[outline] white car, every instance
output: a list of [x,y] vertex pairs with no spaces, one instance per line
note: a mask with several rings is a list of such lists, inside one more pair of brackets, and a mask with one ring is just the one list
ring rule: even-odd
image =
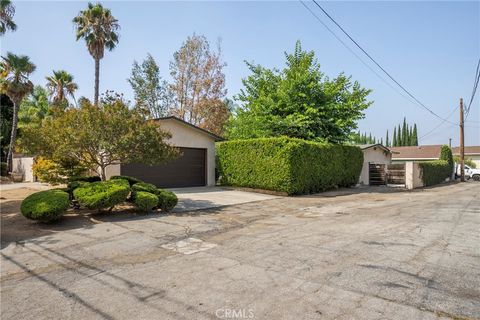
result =
[[[464,165],[464,170],[465,178],[467,179],[471,179],[475,181],[480,181],[480,169],[474,169],[467,165]],[[460,170],[461,168],[460,164],[457,164],[456,171],[456,175],[459,177],[461,174]]]

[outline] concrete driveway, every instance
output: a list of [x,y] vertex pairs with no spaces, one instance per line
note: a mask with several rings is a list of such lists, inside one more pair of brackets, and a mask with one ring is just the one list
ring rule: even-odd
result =
[[121,216],[106,223],[96,216],[97,223],[81,227],[70,227],[67,216],[62,226],[38,227],[44,229],[44,235],[10,243],[1,250],[1,319],[311,319],[480,319],[480,183],[454,184],[412,192],[387,192],[383,189],[369,188],[290,198],[282,197],[234,205],[169,215]]
[[251,192],[240,191],[218,187],[196,187],[192,188],[185,188],[171,189],[179,197],[179,202],[173,212],[182,212],[213,208],[217,208],[230,205],[234,205],[271,199],[277,198],[276,196]]

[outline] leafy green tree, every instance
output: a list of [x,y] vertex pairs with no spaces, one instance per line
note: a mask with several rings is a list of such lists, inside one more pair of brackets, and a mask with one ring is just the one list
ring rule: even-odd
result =
[[44,119],[51,113],[50,106],[48,100],[48,94],[45,88],[41,86],[35,86],[32,93],[23,100],[20,106],[19,113],[19,122],[18,127],[23,128],[29,126],[35,126],[39,127]]
[[227,131],[229,138],[249,138],[279,136],[286,136],[300,138],[308,140],[327,141],[337,143],[346,141],[349,137],[352,130],[356,129],[358,120],[364,117],[363,111],[369,107],[371,103],[365,99],[371,91],[361,87],[358,82],[352,83],[350,78],[341,73],[337,78],[331,80],[322,73],[313,51],[308,52],[302,50],[300,42],[297,41],[294,53],[286,54],[286,66],[283,70],[269,69],[251,63],[247,63],[252,74],[242,81],[244,86],[237,98],[244,105],[236,111],[236,115],[229,124]]
[[130,108],[124,101],[113,96],[105,98],[106,103],[101,103],[97,106],[91,104],[86,101],[78,108],[70,108],[44,120],[41,128],[29,127],[25,128],[22,139],[22,144],[26,151],[42,156],[57,163],[69,162],[77,162],[91,170],[99,171],[102,179],[106,179],[105,168],[109,165],[116,163],[142,163],[150,165],[158,164],[177,156],[177,150],[166,143],[165,139],[170,138],[169,134],[161,130],[157,122],[146,121],[142,112],[135,108]]
[[15,13],[15,8],[13,4],[12,4],[10,0],[0,0],[0,36],[3,36],[6,32],[7,30],[14,31],[16,30],[17,26],[13,21],[13,17]]
[[28,56],[19,56],[12,53],[8,52],[6,56],[2,58],[0,65],[0,93],[3,93],[7,95],[13,103],[13,115],[9,148],[8,147],[7,161],[8,170],[12,171],[12,165],[13,153],[17,137],[18,115],[20,104],[23,98],[33,90],[33,83],[28,79],[29,75],[35,71],[36,67],[30,60]]
[[71,74],[64,70],[59,70],[57,71],[53,71],[53,75],[46,77],[47,82],[46,86],[53,103],[56,106],[68,106],[68,97],[72,97],[75,102],[74,92],[78,89],[78,85],[74,82],[74,78]]
[[134,61],[131,75],[128,81],[133,89],[136,103],[136,106],[148,111],[151,118],[159,118],[167,115],[173,103],[173,98],[171,93],[168,89],[168,85],[166,81],[161,79],[158,65],[152,56],[148,54],[146,59],[140,64],[136,61]]
[[87,9],[80,12],[73,20],[76,27],[76,38],[77,42],[81,38],[85,39],[88,50],[90,54],[94,59],[95,63],[95,69],[94,104],[98,106],[99,94],[99,79],[100,61],[104,56],[105,47],[110,51],[114,49],[118,41],[119,36],[117,32],[120,27],[116,18],[112,15],[110,10],[104,7],[99,3],[95,4],[89,3]]

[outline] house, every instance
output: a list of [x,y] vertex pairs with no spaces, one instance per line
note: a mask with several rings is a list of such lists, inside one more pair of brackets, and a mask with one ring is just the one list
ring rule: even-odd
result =
[[366,145],[358,145],[362,150],[364,158],[363,163],[362,169],[359,180],[359,183],[365,185],[370,185],[371,168],[376,171],[377,166],[381,168],[380,171],[385,172],[385,167],[391,163],[392,158],[392,154],[390,150],[386,147],[381,144],[370,144]]
[[153,120],[159,122],[162,129],[170,133],[171,137],[167,142],[171,145],[179,148],[181,156],[164,164],[152,166],[141,164],[120,164],[112,165],[106,168],[106,173],[107,179],[114,175],[123,175],[132,176],[160,187],[174,188],[179,187],[210,186],[215,185],[215,142],[223,139],[212,133],[173,116]]
[[408,161],[420,161],[437,160],[440,158],[441,150],[442,145],[424,145],[422,146],[410,146],[394,147],[390,147],[392,154],[392,163],[404,163]]
[[[477,168],[480,168],[480,146],[465,146],[464,149],[465,158],[469,158],[470,159],[475,163]],[[451,149],[454,156],[460,156],[460,149],[459,147],[455,147]]]

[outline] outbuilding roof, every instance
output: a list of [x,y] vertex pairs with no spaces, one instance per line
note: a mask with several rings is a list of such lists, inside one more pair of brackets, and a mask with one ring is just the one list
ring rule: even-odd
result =
[[[466,155],[480,155],[480,146],[465,146],[464,151]],[[455,155],[459,155],[460,153],[460,147],[455,147],[453,148],[452,149],[452,153]]]
[[359,147],[363,150],[376,147],[380,148],[387,152],[391,153],[391,150],[383,145],[381,144],[366,144],[362,145],[358,145],[358,147]]
[[160,121],[172,120],[177,121],[183,124],[201,132],[209,136],[215,140],[216,141],[220,141],[224,140],[223,138],[209,131],[194,125],[179,118],[174,116],[166,116],[168,117],[164,117],[153,119],[156,121]]
[[424,145],[422,146],[412,146],[392,147],[390,148],[393,154],[392,156],[392,160],[435,160],[440,158],[441,149],[442,145]]

